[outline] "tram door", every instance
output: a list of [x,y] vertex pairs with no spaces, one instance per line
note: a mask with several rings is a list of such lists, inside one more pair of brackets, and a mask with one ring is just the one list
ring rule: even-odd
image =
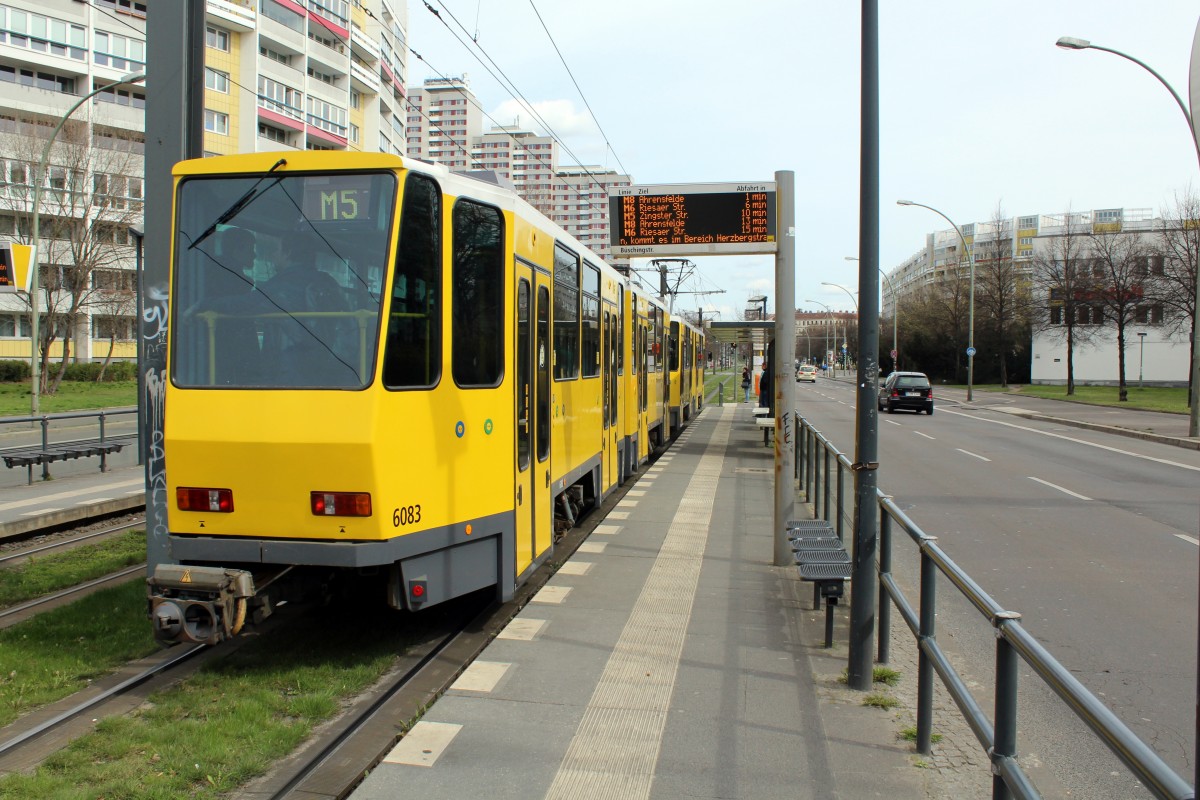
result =
[[532,478],[533,428],[532,406],[533,392],[533,347],[534,335],[532,281],[529,268],[518,264],[517,271],[519,275],[516,291],[516,315],[517,319],[515,363],[516,393],[515,411],[516,415],[516,485],[515,489],[516,529],[516,558],[519,574],[533,561],[534,531],[533,511],[535,498]]
[[616,314],[612,303],[605,302],[602,320],[603,343],[602,350],[603,431],[602,458],[604,475],[603,482],[604,491],[618,483],[620,466],[618,457],[618,444],[619,430],[617,409],[616,328]]
[[536,276],[527,265],[517,262],[516,294],[515,413],[516,449],[515,456],[516,559],[519,573],[524,571],[550,543],[553,528],[549,483],[549,463],[550,443],[548,381],[549,341],[549,284],[540,273]]

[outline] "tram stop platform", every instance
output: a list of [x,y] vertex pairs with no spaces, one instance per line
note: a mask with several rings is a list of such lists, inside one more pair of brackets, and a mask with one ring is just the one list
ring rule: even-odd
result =
[[[862,705],[865,694],[846,688],[848,598],[838,607],[833,648],[824,649],[824,610],[812,610],[812,584],[801,583],[795,567],[773,567],[774,448],[764,448],[750,406],[708,406],[642,476],[574,554],[353,793],[354,800],[383,800],[397,797],[506,799],[555,798],[737,798],[805,800],[939,797],[936,770],[924,769],[913,744],[900,738],[903,713]],[[796,517],[810,516],[799,498]]]

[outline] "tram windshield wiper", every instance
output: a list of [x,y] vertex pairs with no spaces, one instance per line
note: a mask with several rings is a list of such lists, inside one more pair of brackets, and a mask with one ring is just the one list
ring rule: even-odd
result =
[[281,158],[251,187],[227,209],[188,246],[188,250],[194,249],[217,230],[219,226],[227,223],[236,216],[256,198],[267,191],[283,179],[281,175],[273,184],[258,192],[258,187],[266,177],[282,166],[286,165],[286,160]]

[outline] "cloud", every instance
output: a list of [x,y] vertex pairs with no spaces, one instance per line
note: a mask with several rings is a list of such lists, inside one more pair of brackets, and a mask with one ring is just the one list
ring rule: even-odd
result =
[[[571,100],[555,100],[535,101],[531,105],[519,100],[510,99],[501,103],[490,115],[500,125],[514,125],[542,135],[554,135],[586,163],[602,162],[605,150],[604,140],[586,109],[578,109]],[[570,165],[573,159],[565,152],[560,160],[565,165]]]

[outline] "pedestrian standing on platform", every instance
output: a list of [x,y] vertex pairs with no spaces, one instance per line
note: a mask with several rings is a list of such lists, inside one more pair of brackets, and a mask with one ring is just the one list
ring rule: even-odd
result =
[[764,366],[760,379],[759,386],[760,391],[759,408],[773,408],[773,374],[769,360]]
[[743,367],[741,385],[744,392],[744,402],[749,403],[750,399],[751,375],[750,377],[749,365]]

